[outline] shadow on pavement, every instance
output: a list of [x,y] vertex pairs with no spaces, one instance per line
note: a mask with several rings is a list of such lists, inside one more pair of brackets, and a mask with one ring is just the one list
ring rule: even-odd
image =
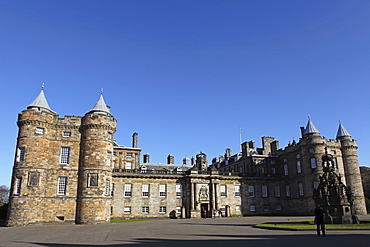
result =
[[92,244],[73,244],[67,243],[63,244],[18,241],[15,243],[20,243],[38,246],[59,247],[71,246],[72,247],[103,246],[109,246],[116,247],[120,246],[131,247],[162,247],[166,246],[185,247],[226,247],[240,247],[244,246],[257,247],[277,247],[281,246],[288,247],[306,246],[345,247],[356,245],[356,247],[365,247],[369,246],[370,240],[370,234],[356,234],[334,235],[329,235],[326,237],[317,237],[314,232],[312,235],[303,234],[291,235],[219,235],[215,236],[209,235],[197,235],[205,238],[212,237],[218,237],[221,239],[203,240],[190,240],[155,239],[149,238],[137,239],[130,241],[131,243],[123,243],[128,241],[123,239],[120,244],[120,240],[116,240],[117,243],[113,244],[106,244],[102,243]]

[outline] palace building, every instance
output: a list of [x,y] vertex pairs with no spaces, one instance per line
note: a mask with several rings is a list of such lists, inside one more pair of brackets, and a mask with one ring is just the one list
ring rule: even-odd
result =
[[253,141],[241,143],[241,153],[232,154],[230,149],[226,149],[225,155],[213,159],[209,166],[206,154],[201,152],[194,158],[184,158],[183,164],[174,164],[174,156],[168,155],[166,164],[152,164],[148,153],[143,154],[143,163],[140,162],[141,150],[138,146],[138,134],[134,133],[132,139],[132,147],[121,146],[115,141],[116,121],[105,102],[102,93],[92,109],[83,116],[66,116],[62,118],[50,108],[42,89],[35,100],[19,114],[17,124],[19,128],[13,170],[8,214],[6,222],[6,226],[23,226],[27,225],[73,223],[81,224],[108,223],[113,218],[145,218],[168,217],[177,218],[210,217],[221,212],[223,216],[275,215],[313,215],[314,204],[313,191],[319,185],[319,176],[323,173],[321,158],[326,149],[334,158],[336,171],[342,176],[342,181],[351,188],[354,202],[353,214],[366,214],[366,209],[357,154],[357,143],[340,123],[336,138],[328,140],[321,135],[309,118],[306,128],[301,127],[302,135],[298,142],[294,141],[284,148],[279,148],[279,143],[273,137],[262,137],[262,148],[257,148]]

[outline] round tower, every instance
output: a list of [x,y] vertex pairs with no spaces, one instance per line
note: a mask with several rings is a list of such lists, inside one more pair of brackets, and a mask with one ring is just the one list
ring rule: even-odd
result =
[[15,159],[13,169],[8,213],[6,226],[18,226],[44,222],[43,215],[42,199],[45,195],[45,190],[44,185],[40,181],[48,177],[47,174],[49,166],[49,149],[50,141],[54,133],[53,129],[53,125],[56,114],[50,108],[46,100],[43,89],[34,101],[24,110],[18,114],[18,119],[17,124],[19,129],[18,134]]
[[113,136],[116,130],[116,121],[110,113],[110,109],[107,107],[101,94],[93,109],[82,118],[81,129],[81,141],[80,156],[78,190],[77,200],[76,223],[84,224],[99,223],[107,223],[110,221],[111,207],[111,190],[113,162],[112,161],[114,137]]
[[343,166],[345,175],[346,185],[351,188],[353,203],[353,213],[358,214],[367,214],[365,200],[363,189],[361,176],[358,159],[357,150],[358,146],[356,140],[353,140],[348,132],[341,123],[340,123],[336,138],[340,141],[342,154]]
[[199,171],[204,170],[202,171],[206,171],[208,167],[207,155],[205,153],[201,152],[200,153],[196,155],[196,165]]

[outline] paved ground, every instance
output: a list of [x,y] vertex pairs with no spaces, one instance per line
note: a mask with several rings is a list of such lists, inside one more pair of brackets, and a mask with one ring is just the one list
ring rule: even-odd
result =
[[370,247],[370,231],[328,231],[327,237],[317,237],[314,231],[296,231],[270,230],[251,228],[255,224],[268,221],[311,219],[313,217],[246,217],[244,218],[200,219],[187,219],[152,221],[130,222],[95,225],[45,226],[21,227],[0,227],[0,246],[63,246],[81,247],[90,246],[161,247],[167,246],[182,247],[225,247],[243,246],[256,247],[261,246],[275,247],[279,246],[290,247],[312,246],[337,247]]

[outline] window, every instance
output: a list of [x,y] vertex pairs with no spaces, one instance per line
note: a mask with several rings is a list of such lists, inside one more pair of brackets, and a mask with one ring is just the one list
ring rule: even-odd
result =
[[264,198],[268,197],[268,189],[266,185],[263,185],[262,188],[262,197],[266,197]]
[[98,186],[98,174],[96,173],[89,173],[88,178],[88,183],[89,187],[96,186]]
[[338,169],[338,164],[337,159],[335,156],[333,159],[333,163],[334,169]]
[[59,177],[58,179],[58,183],[57,194],[60,195],[65,195],[66,193],[66,187],[67,177]]
[[111,188],[110,195],[113,196],[114,194],[114,183],[111,184]]
[[256,206],[254,205],[250,205],[250,210],[251,212],[255,212],[256,210]]
[[108,140],[109,139],[113,139],[113,137],[112,133],[108,132],[107,135]]
[[145,206],[146,207],[142,207],[142,213],[147,214],[149,213],[149,207]]
[[36,132],[34,133],[39,134],[44,134],[44,128],[36,127]]
[[226,206],[224,205],[220,207],[222,214],[225,215],[226,210]]
[[133,153],[126,153],[126,157],[133,157]]
[[249,186],[249,197],[254,197],[254,186]]
[[313,188],[316,189],[319,187],[319,182],[318,181],[314,181],[313,184]]
[[24,161],[25,149],[26,148],[22,147],[20,148],[19,149],[18,161],[20,162],[23,162]]
[[159,187],[159,196],[162,197],[166,197],[166,184],[160,184]]
[[291,193],[290,192],[290,185],[286,185],[285,189],[286,191],[286,196],[289,197],[290,197]]
[[263,167],[259,167],[259,172],[260,174],[264,174],[265,173],[265,169]]
[[19,195],[21,192],[21,190],[22,178],[18,177],[16,179],[15,194]]
[[288,169],[288,165],[286,164],[284,164],[284,175],[288,176],[287,175],[289,174]]
[[296,164],[297,169],[297,173],[301,173],[302,172],[301,168],[301,164],[300,161],[297,161]]
[[280,190],[280,186],[275,186],[275,197],[280,197],[281,195]]
[[129,169],[128,170],[132,169],[132,162],[126,162],[125,165],[125,169]]
[[317,158],[311,158],[310,161],[311,167],[312,169],[317,168],[316,159]]
[[110,166],[111,162],[112,153],[111,152],[107,152],[106,161],[106,165],[109,166]]
[[62,136],[65,137],[71,137],[71,132],[69,131],[63,131],[63,132]]
[[270,171],[272,175],[275,175],[276,173],[276,168],[272,167],[271,169],[270,167]]
[[62,147],[61,149],[60,160],[60,164],[69,164],[70,148],[71,147]]
[[124,197],[131,197],[132,195],[132,184],[125,184],[124,191]]
[[220,188],[221,197],[226,197],[226,185],[221,185]]
[[160,206],[159,213],[166,213],[166,206]]
[[182,195],[182,185],[180,184],[176,184],[176,197],[181,197]]
[[182,207],[180,206],[176,206],[176,213],[183,213],[181,211]]
[[314,150],[316,149],[313,148],[309,149],[310,154],[311,153],[314,153],[316,151]]
[[239,167],[239,172],[242,173],[243,173],[243,167],[241,167],[243,166]]
[[281,211],[282,210],[282,206],[278,204],[277,206],[276,204],[276,209],[277,211]]
[[105,187],[105,195],[110,195],[110,181],[108,180],[106,180]]
[[299,159],[300,157],[299,153],[298,155],[297,153],[296,158]]
[[142,187],[142,197],[149,197],[149,184],[143,184]]
[[331,154],[336,154],[336,150],[331,150]]
[[303,186],[302,182],[301,184],[300,182],[298,185],[299,193],[299,195],[302,196],[304,195]]
[[240,197],[240,185],[235,185],[235,195],[236,197]]
[[236,205],[236,212],[241,212],[241,206],[240,205]]
[[265,212],[269,211],[269,205],[263,205],[263,211]]
[[124,209],[124,214],[131,214],[131,207],[127,206],[125,206]]

